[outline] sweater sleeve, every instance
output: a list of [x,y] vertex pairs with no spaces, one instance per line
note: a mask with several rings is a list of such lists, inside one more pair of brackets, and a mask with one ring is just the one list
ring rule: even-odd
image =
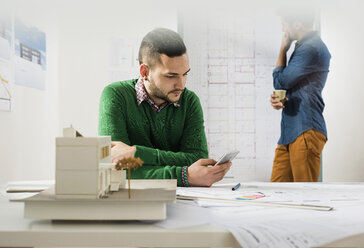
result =
[[131,179],[177,179],[177,186],[184,186],[181,179],[181,175],[182,167],[176,166],[168,166],[170,165],[165,166],[147,165],[143,165],[135,170],[131,170]]
[[208,157],[208,153],[207,142],[204,128],[203,111],[198,97],[191,91],[191,97],[186,100],[187,107],[186,105],[187,116],[184,125],[183,134],[180,143],[180,148],[178,152],[166,151],[138,145],[136,147],[136,152],[135,157],[139,157],[148,164],[165,166],[166,165],[188,166],[190,165],[199,159]]

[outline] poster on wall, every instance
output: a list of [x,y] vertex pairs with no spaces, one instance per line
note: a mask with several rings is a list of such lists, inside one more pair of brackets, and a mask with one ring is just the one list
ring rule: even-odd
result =
[[10,79],[11,75],[11,60],[12,38],[12,22],[10,14],[7,14],[1,11],[0,16],[0,111],[11,111],[11,102],[12,98],[11,81]]
[[11,27],[12,29],[11,20],[11,16],[7,14],[1,13],[0,14],[0,60],[3,61],[10,61],[11,49],[12,36],[12,32]]
[[139,74],[139,63],[138,56],[139,46],[141,41],[135,38],[131,38],[125,39],[126,38],[113,37],[110,42],[110,82],[122,81],[127,80],[138,78]]
[[15,84],[33,88],[41,90],[45,90],[46,68],[46,34],[34,26],[24,23],[20,19],[16,18],[14,22],[14,47],[15,51],[14,62],[14,68],[15,72],[14,79]]
[[0,111],[11,111],[11,99],[12,97],[10,80],[11,72],[11,68],[10,66],[0,62]]

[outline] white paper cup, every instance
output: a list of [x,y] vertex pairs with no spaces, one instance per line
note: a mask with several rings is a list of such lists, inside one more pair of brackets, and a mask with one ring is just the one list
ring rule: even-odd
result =
[[278,96],[278,98],[282,103],[283,101],[286,97],[286,90],[274,90],[273,93]]

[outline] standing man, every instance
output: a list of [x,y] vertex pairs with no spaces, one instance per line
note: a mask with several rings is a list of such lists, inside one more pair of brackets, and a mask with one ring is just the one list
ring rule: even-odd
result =
[[184,42],[176,32],[162,28],[150,31],[143,39],[139,50],[140,78],[109,84],[103,91],[100,102],[99,125],[99,135],[111,135],[113,142],[111,151],[112,163],[128,157],[140,157],[144,162],[143,166],[131,172],[131,178],[138,179],[177,179],[177,186],[209,186],[222,179],[230,167],[231,163],[227,163],[220,166],[206,167],[216,162],[211,159],[200,159],[208,156],[207,142],[204,130],[204,124],[202,108],[198,97],[191,91],[185,88],[188,72],[190,71],[189,62]]
[[[331,56],[326,46],[321,39],[318,33],[313,30],[315,10],[302,7],[297,11],[290,10],[281,14],[282,22],[282,27],[284,34],[276,67],[273,72],[274,88],[287,91],[287,97],[283,103],[280,102],[275,94],[271,94],[271,104],[274,109],[278,110],[282,109],[281,134],[275,153],[271,178],[271,182],[314,182],[318,181],[320,171],[321,157],[321,153],[327,140],[327,132],[323,112],[325,106],[321,94],[325,84],[329,70],[329,64]],[[288,63],[286,54],[293,40],[296,40],[295,48]]]

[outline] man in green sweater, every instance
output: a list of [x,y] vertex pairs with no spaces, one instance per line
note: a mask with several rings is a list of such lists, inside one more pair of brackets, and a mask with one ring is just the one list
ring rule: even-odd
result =
[[131,178],[138,179],[177,179],[178,186],[209,186],[222,179],[230,168],[231,163],[208,167],[216,162],[212,159],[202,159],[208,157],[207,143],[205,134],[202,108],[198,97],[191,91],[185,88],[188,72],[190,71],[189,62],[184,42],[177,33],[169,29],[159,28],[151,31],[144,37],[139,50],[140,78],[109,84],[103,91],[100,102],[99,135],[110,135],[113,141],[111,153],[113,163],[128,157],[138,157],[145,162],[143,166],[131,172]]

